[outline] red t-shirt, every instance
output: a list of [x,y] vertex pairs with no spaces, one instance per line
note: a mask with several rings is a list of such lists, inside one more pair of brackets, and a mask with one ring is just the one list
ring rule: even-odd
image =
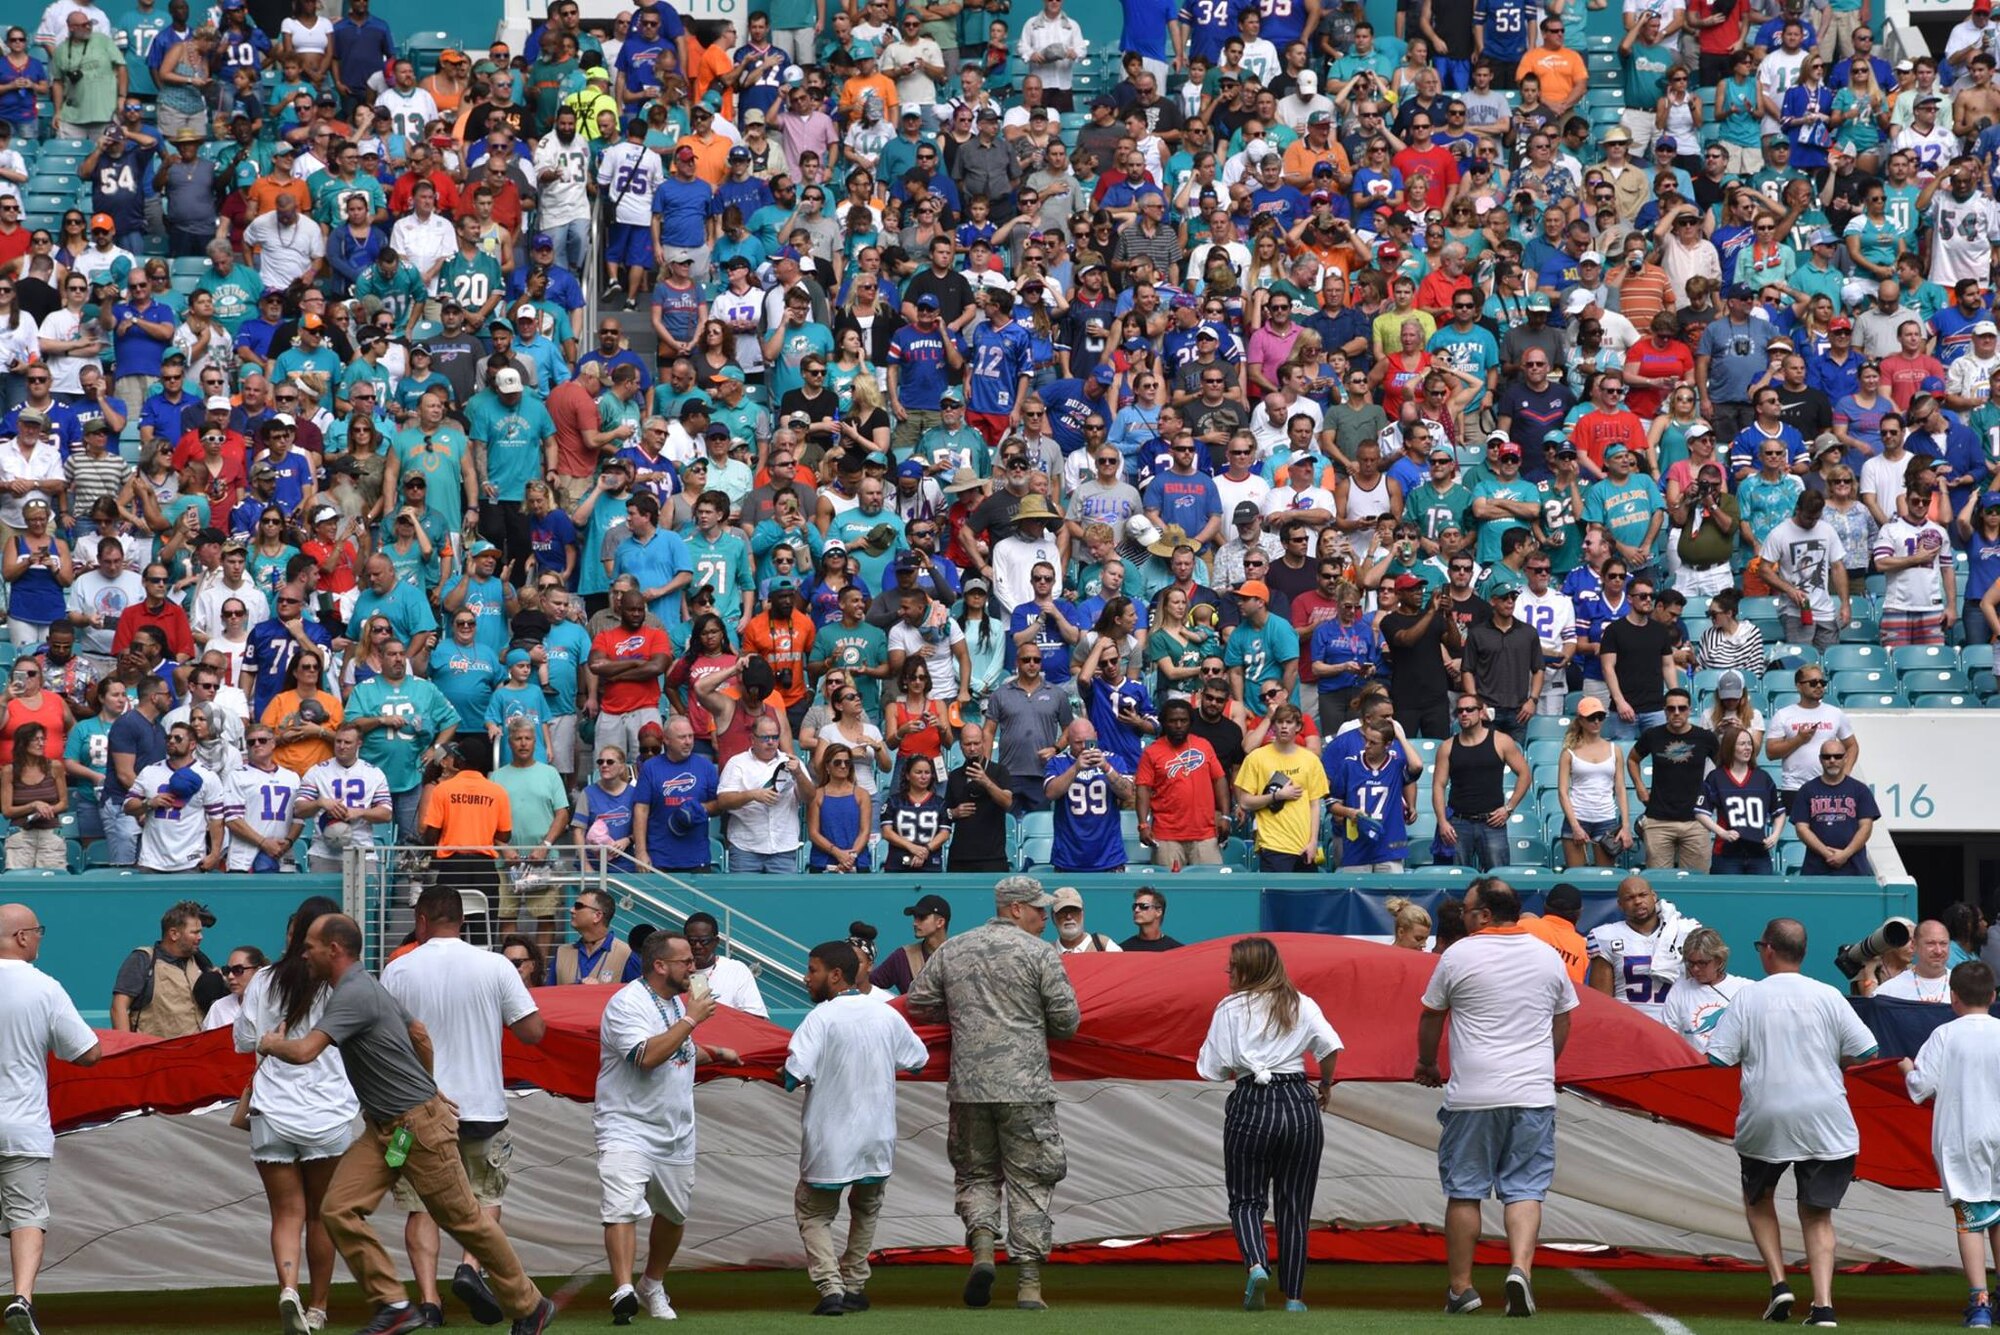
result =
[[1912,358],[1898,354],[1883,358],[1880,363],[1883,389],[1895,404],[1899,413],[1907,412],[1912,399],[1921,389],[1924,380],[1933,377],[1943,381],[1946,373],[1940,362],[1934,357],[1920,353]]
[[1610,412],[1594,409],[1578,419],[1570,437],[1580,453],[1588,457],[1598,469],[1602,469],[1605,450],[1614,442],[1623,442],[1638,457],[1647,445],[1645,424],[1635,413],[1623,409]]
[[[0,231],[0,269],[9,264],[27,255],[30,248],[31,229],[17,226],[11,233]],[[16,277],[26,276],[23,272],[16,275]]]
[[1135,781],[1152,792],[1153,835],[1158,839],[1189,842],[1216,838],[1214,783],[1222,765],[1208,741],[1191,733],[1179,747],[1162,737],[1154,741],[1142,752]]
[[[1628,351],[1624,366],[1628,372],[1651,378],[1670,378],[1691,379],[1694,367],[1693,357],[1684,343],[1669,338],[1665,347],[1656,346],[1653,338],[1647,337]],[[1633,385],[1628,390],[1627,405],[1632,412],[1643,418],[1655,417],[1667,392],[1650,386]]]
[[[671,640],[663,630],[644,626],[633,632],[617,626],[600,633],[592,642],[592,652],[616,660],[643,660],[658,655],[672,658]],[[620,715],[658,706],[661,684],[658,678],[641,677],[611,681],[604,684],[601,694],[602,713]]]

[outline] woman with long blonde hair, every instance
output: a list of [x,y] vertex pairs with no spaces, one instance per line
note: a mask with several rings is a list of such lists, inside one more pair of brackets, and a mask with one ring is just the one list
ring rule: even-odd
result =
[[[1217,1006],[1196,1061],[1202,1079],[1237,1082],[1226,1103],[1223,1149],[1231,1224],[1247,1271],[1244,1310],[1262,1310],[1269,1277],[1264,1217],[1268,1195],[1274,1195],[1279,1251],[1280,1284],[1288,1311],[1302,1311],[1309,1213],[1324,1143],[1320,1112],[1330,1106],[1335,1056],[1344,1045],[1316,1003],[1293,986],[1273,941],[1256,935],[1235,942],[1228,957],[1229,992]],[[1310,1050],[1320,1065],[1317,1096],[1307,1082],[1303,1057]]]

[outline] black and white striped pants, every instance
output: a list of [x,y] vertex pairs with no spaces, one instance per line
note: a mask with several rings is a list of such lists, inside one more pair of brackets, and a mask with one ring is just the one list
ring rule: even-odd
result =
[[1259,1085],[1249,1078],[1240,1081],[1227,1099],[1223,1143],[1231,1225],[1245,1265],[1269,1265],[1264,1222],[1268,1194],[1275,1197],[1280,1289],[1289,1300],[1302,1298],[1311,1205],[1323,1148],[1323,1124],[1313,1088],[1302,1073],[1274,1075],[1269,1084]]

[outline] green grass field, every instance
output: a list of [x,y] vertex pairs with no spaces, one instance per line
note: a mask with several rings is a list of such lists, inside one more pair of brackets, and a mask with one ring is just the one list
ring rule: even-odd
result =
[[[1005,1325],[1078,1335],[1158,1335],[1161,1321],[1323,1323],[1367,1335],[1503,1320],[1502,1271],[1482,1269],[1477,1279],[1490,1305],[1473,1316],[1449,1319],[1442,1316],[1443,1271],[1433,1266],[1319,1265],[1308,1276],[1309,1315],[1240,1312],[1240,1273],[1233,1266],[1051,1266],[1046,1290],[1053,1309],[1040,1315],[1012,1309],[1012,1273],[1004,1266],[993,1309],[972,1313],[957,1304],[962,1271],[928,1266],[880,1267],[871,1285],[872,1312],[840,1318],[842,1325],[897,1335],[927,1335]],[[1766,1294],[1758,1275],[1605,1271],[1597,1278],[1659,1316],[1637,1315],[1567,1272],[1546,1269],[1537,1279],[1538,1328],[1619,1335],[1745,1335],[1772,1328],[1755,1321]],[[277,1330],[274,1291],[207,1290],[176,1293],[46,1296],[37,1309],[48,1335],[267,1335]],[[682,1321],[724,1327],[733,1335],[804,1328],[815,1295],[797,1271],[674,1275],[668,1284]],[[1959,1325],[1964,1289],[1954,1276],[1840,1277],[1835,1296],[1843,1328],[1882,1332],[1929,1331]],[[608,1283],[600,1279],[572,1294],[555,1330],[609,1329]],[[345,1335],[367,1319],[352,1289],[336,1289],[332,1335]],[[480,1330],[447,1298],[447,1318],[452,1329]],[[632,1329],[655,1325],[641,1317]]]

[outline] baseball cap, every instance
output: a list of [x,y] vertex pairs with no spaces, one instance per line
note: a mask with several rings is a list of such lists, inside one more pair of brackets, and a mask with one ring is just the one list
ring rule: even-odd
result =
[[1408,573],[1397,575],[1391,584],[1395,589],[1405,591],[1423,587],[1424,581],[1415,575]]
[[1526,303],[1526,308],[1532,312],[1536,311],[1547,312],[1551,309],[1550,300],[1546,292],[1538,290],[1529,294]]
[[109,214],[99,213],[92,216],[89,222],[89,230],[94,231],[102,230],[116,232],[116,223]]
[[897,466],[897,478],[920,479],[925,475],[925,467],[920,461],[913,459],[907,459]]
[[554,244],[552,236],[546,233],[538,233],[532,238],[531,249],[552,249]]
[[1853,328],[1852,321],[1844,316],[1836,316],[1828,323],[1829,332],[1851,332]]
[[1434,461],[1442,460],[1451,461],[1456,460],[1456,453],[1450,445],[1442,443],[1437,443],[1432,446],[1427,456],[1427,460]]
[[1718,699],[1726,701],[1742,699],[1746,693],[1746,682],[1742,673],[1734,668],[1723,672],[1716,681],[1715,694]]
[[1017,874],[1002,878],[995,886],[995,909],[1017,904],[1047,909],[1054,904],[1053,896],[1045,893],[1041,882],[1032,876]]
[[1981,320],[1972,326],[1970,332],[1974,336],[1988,336],[2000,334],[2000,327],[1990,320]]
[[1052,911],[1059,913],[1066,909],[1073,909],[1081,912],[1084,908],[1080,891],[1070,885],[1057,888],[1053,896]]
[[1108,363],[1101,363],[1094,372],[1094,377],[1098,383],[1109,386],[1116,378],[1116,369]]
[[494,390],[499,393],[518,393],[523,391],[523,383],[518,370],[508,367],[496,372],[494,378]]
[[1247,580],[1237,586],[1235,592],[1239,598],[1255,598],[1266,602],[1270,601],[1270,591],[1267,584],[1261,580]]
[[1655,151],[1678,152],[1678,141],[1673,135],[1661,135],[1655,142],[1653,146]]
[[950,904],[942,897],[935,894],[926,894],[919,898],[916,903],[903,910],[904,916],[913,917],[938,915],[949,919],[951,915]]
[[227,412],[231,411],[233,406],[229,398],[224,395],[215,395],[207,398],[204,403],[204,411],[216,411]]
[[1260,518],[1261,512],[1255,502],[1246,500],[1238,503],[1234,508],[1232,515],[1233,524],[1244,525],[1255,521]]

